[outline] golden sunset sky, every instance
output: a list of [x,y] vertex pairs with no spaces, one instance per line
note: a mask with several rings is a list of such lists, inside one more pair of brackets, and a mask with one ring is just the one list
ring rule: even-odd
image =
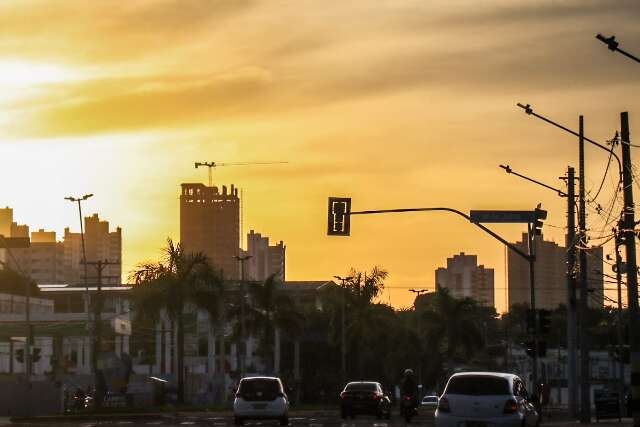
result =
[[[235,184],[244,190],[244,232],[253,229],[287,245],[287,277],[291,280],[320,280],[379,264],[390,271],[389,290],[381,299],[403,307],[413,302],[407,287],[434,287],[434,270],[459,251],[478,255],[480,263],[496,269],[497,308],[504,307],[504,247],[460,218],[442,212],[354,218],[351,238],[326,237],[327,196],[352,196],[354,210],[411,207],[446,206],[461,209],[532,209],[539,203],[549,210],[546,237],[563,243],[566,202],[552,193],[504,173],[497,165],[508,164],[516,170],[557,186],[569,163],[577,167],[577,139],[522,113],[516,102],[531,103],[537,111],[577,130],[578,114],[585,114],[587,136],[602,142],[619,130],[619,112],[630,111],[632,141],[640,126],[640,65],[612,52],[594,38],[596,33],[615,34],[623,47],[640,55],[640,3],[634,0],[513,1],[359,0],[340,1],[280,0],[37,1],[23,0],[0,2],[0,181],[0,204],[13,207],[16,220],[36,228],[78,230],[77,210],[63,197],[91,192],[96,195],[84,205],[86,215],[94,213],[123,228],[125,273],[140,261],[156,258],[167,237],[179,238],[179,183],[207,180],[206,170],[192,168],[195,161],[237,162],[288,161],[286,165],[217,168],[215,184]],[[586,187],[594,194],[608,161],[606,153],[588,146]],[[589,209],[589,228],[598,236],[606,219]],[[497,225],[494,229],[513,241],[525,227]],[[614,185],[614,172],[597,202],[607,207]]]

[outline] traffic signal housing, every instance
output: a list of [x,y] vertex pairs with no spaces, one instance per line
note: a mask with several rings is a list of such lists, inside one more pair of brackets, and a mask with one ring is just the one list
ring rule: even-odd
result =
[[351,202],[351,198],[344,198],[330,197],[328,201],[328,229],[327,234],[331,236],[350,236],[350,224]]
[[542,232],[543,222],[547,217],[547,211],[540,208],[541,207],[536,207],[535,211],[534,212],[534,231],[535,235],[542,235]]

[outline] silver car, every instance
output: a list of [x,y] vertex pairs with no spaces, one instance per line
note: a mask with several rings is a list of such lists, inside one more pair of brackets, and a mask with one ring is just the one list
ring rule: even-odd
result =
[[456,373],[451,376],[442,395],[439,400],[438,407],[435,413],[435,427],[536,427],[539,423],[539,416],[530,400],[523,382],[518,376],[512,374],[487,372]]
[[241,380],[236,395],[233,406],[234,420],[236,425],[243,425],[245,420],[279,420],[281,425],[288,425],[288,418],[289,402],[280,379],[275,377],[246,377]]
[[426,410],[429,411],[435,411],[437,408],[439,399],[438,396],[430,395],[428,395],[423,397],[420,404],[421,408]]

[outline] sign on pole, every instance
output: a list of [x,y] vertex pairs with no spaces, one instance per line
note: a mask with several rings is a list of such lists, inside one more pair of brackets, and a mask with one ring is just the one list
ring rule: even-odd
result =
[[522,211],[500,210],[472,210],[470,213],[471,222],[476,223],[532,223],[536,220],[535,211]]
[[327,234],[331,236],[350,236],[350,224],[351,202],[351,198],[345,198],[329,197],[328,204],[328,229]]

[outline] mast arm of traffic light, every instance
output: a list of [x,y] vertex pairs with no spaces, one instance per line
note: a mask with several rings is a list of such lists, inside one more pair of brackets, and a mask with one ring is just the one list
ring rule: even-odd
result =
[[528,261],[533,259],[533,255],[529,255],[521,250],[516,246],[509,242],[493,231],[480,223],[472,221],[470,216],[462,212],[452,208],[440,207],[435,207],[431,208],[414,208],[396,209],[378,210],[356,211],[350,212],[350,215],[366,215],[370,214],[393,213],[415,212],[434,211],[444,211],[456,214],[464,218],[509,248]]

